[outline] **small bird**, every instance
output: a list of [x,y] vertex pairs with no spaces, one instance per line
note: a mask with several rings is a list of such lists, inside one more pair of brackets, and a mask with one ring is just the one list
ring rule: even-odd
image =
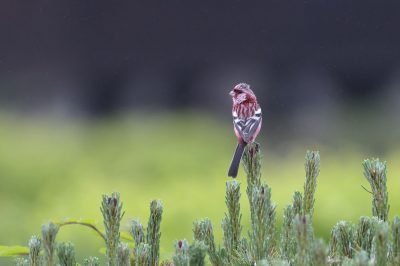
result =
[[262,122],[262,116],[261,109],[258,103],[255,95],[248,84],[244,83],[238,83],[229,94],[232,96],[233,104],[232,111],[234,130],[238,143],[227,175],[234,178],[237,176],[240,162],[245,148],[247,144],[254,142],[261,128]]

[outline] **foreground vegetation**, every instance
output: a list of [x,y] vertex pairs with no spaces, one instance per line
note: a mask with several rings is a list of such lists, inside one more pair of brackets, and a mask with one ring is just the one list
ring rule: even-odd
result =
[[[315,195],[320,167],[319,152],[307,152],[305,159],[305,179],[303,193],[295,190],[292,202],[284,209],[283,226],[278,234],[276,223],[276,206],[271,200],[272,189],[261,180],[261,159],[258,144],[247,146],[243,159],[243,166],[247,175],[247,183],[246,194],[249,202],[251,226],[246,238],[241,222],[242,218],[240,203],[241,194],[240,183],[235,180],[226,182],[226,191],[225,202],[227,210],[221,224],[223,233],[223,243],[221,247],[215,243],[214,228],[210,219],[196,220],[193,225],[193,240],[190,245],[186,239],[177,240],[175,244],[175,253],[172,258],[162,261],[161,265],[205,265],[207,253],[209,262],[214,265],[398,265],[400,261],[400,219],[396,216],[392,222],[388,221],[389,208],[386,171],[386,164],[374,159],[364,160],[364,175],[370,185],[370,189],[364,188],[372,197],[372,217],[362,216],[356,224],[340,220],[332,229],[329,243],[325,244],[323,240],[315,237],[313,226]],[[95,224],[85,221],[65,221],[57,223],[51,222],[42,226],[42,237],[33,236],[29,242],[29,248],[17,247],[3,247],[3,254],[26,254],[27,258],[17,258],[16,265],[55,265],[57,255],[59,265],[76,265],[74,246],[70,243],[56,243],[56,235],[61,227],[71,224],[77,224],[90,227],[104,240],[106,248],[105,255],[107,265],[160,265],[160,245],[161,232],[160,228],[163,212],[163,204],[156,199],[150,203],[150,214],[146,230],[139,220],[130,221],[129,231],[130,236],[120,233],[121,220],[124,214],[118,192],[109,196],[103,196],[101,207],[105,231],[100,230]],[[97,257],[90,257],[84,261],[84,265],[100,265]]]

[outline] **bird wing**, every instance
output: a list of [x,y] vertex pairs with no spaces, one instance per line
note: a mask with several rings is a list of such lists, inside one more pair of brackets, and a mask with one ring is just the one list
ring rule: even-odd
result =
[[233,113],[233,123],[236,130],[246,143],[250,142],[250,141],[254,140],[254,135],[258,128],[262,120],[261,112],[261,108],[257,109],[253,116],[245,118],[239,118],[236,113]]

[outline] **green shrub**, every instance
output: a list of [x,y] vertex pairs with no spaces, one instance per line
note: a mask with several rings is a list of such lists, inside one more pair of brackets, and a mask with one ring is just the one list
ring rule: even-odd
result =
[[[83,220],[66,220],[58,223],[50,222],[42,226],[42,239],[34,235],[29,242],[29,247],[1,247],[0,256],[21,255],[15,261],[16,265],[48,266],[59,265],[76,265],[74,245],[67,243],[56,244],[56,237],[60,228],[66,225],[77,224],[91,228],[105,241],[105,262],[111,266],[126,266],[130,265],[143,266],[171,265],[182,266],[201,266],[209,263],[215,266],[236,265],[353,265],[400,265],[400,218],[396,216],[390,225],[388,219],[389,208],[387,187],[386,164],[376,159],[363,161],[364,175],[370,184],[371,190],[366,189],[372,196],[372,217],[362,216],[356,225],[346,221],[339,221],[332,229],[329,245],[325,244],[323,240],[315,238],[312,219],[314,214],[315,193],[317,186],[317,179],[320,172],[320,157],[318,152],[308,151],[305,157],[305,179],[303,192],[296,191],[290,204],[284,208],[283,224],[280,231],[276,225],[276,205],[272,201],[272,189],[261,180],[261,156],[258,144],[247,145],[243,158],[243,163],[247,178],[246,194],[250,205],[250,228],[248,232],[243,232],[240,203],[241,193],[241,184],[235,180],[226,182],[226,190],[225,201],[227,210],[221,224],[223,235],[222,246],[216,245],[214,237],[214,228],[210,219],[206,218],[193,222],[193,240],[191,245],[186,239],[175,241],[175,253],[170,259],[160,262],[160,243],[163,206],[160,200],[151,201],[149,220],[145,229],[139,220],[130,221],[129,236],[121,232],[120,223],[124,214],[119,193],[114,193],[110,196],[103,196],[100,209],[103,215],[104,225],[104,232],[92,222]],[[100,265],[97,257],[89,257],[83,264],[89,266]]]

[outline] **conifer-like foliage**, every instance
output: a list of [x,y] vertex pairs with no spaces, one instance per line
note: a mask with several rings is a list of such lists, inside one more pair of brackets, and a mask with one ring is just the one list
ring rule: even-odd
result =
[[98,266],[100,265],[99,260],[97,257],[90,257],[84,260],[84,266]]
[[28,243],[29,249],[29,265],[36,266],[38,266],[42,264],[40,253],[41,249],[42,242],[40,238],[37,236],[32,236]]
[[49,266],[53,266],[55,262],[54,261],[54,255],[56,247],[56,236],[58,232],[59,228],[59,226],[58,225],[51,222],[48,223],[43,225],[42,228],[43,247],[44,251],[44,261],[45,265]]
[[[70,243],[56,243],[57,232],[65,225],[76,224],[93,229],[104,241],[106,251],[104,260],[107,265],[114,266],[197,266],[210,265],[217,266],[240,265],[250,266],[269,265],[275,266],[292,265],[306,266],[343,265],[354,266],[387,265],[391,266],[400,265],[400,219],[397,215],[391,223],[388,219],[389,207],[386,164],[377,159],[368,159],[363,162],[364,175],[370,185],[369,189],[363,188],[371,194],[371,216],[361,216],[356,224],[346,221],[339,221],[332,229],[330,238],[327,243],[315,236],[313,226],[314,208],[318,177],[320,172],[320,154],[315,151],[307,151],[304,164],[305,176],[303,191],[295,191],[291,202],[284,208],[282,228],[278,229],[276,223],[276,206],[273,202],[273,189],[262,179],[261,170],[262,159],[259,145],[254,143],[247,146],[243,155],[243,166],[246,176],[246,194],[250,210],[250,230],[243,230],[240,200],[244,186],[237,180],[227,180],[225,197],[226,211],[220,226],[224,237],[219,245],[215,239],[213,222],[207,218],[198,220],[193,223],[193,241],[183,239],[175,241],[173,254],[161,261],[160,256],[161,222],[164,209],[161,200],[153,200],[150,204],[150,213],[146,229],[139,220],[131,220],[128,227],[130,238],[121,233],[121,220],[124,214],[119,193],[103,196],[100,209],[103,215],[104,230],[89,220],[69,220],[58,222],[50,222],[42,226],[42,237],[32,236],[27,247],[2,247],[1,254],[25,256],[16,258],[15,265],[44,266],[77,266],[74,246]],[[82,262],[83,266],[98,266],[102,262],[96,257],[90,257]]]
[[116,265],[117,259],[117,247],[120,240],[120,234],[119,229],[121,220],[124,214],[122,211],[122,205],[119,193],[112,193],[112,196],[103,195],[101,209],[103,215],[104,223],[106,234],[106,258],[107,265],[111,266]]
[[73,244],[69,243],[60,243],[57,248],[57,254],[59,261],[59,265],[62,266],[76,266],[75,254],[75,250]]

